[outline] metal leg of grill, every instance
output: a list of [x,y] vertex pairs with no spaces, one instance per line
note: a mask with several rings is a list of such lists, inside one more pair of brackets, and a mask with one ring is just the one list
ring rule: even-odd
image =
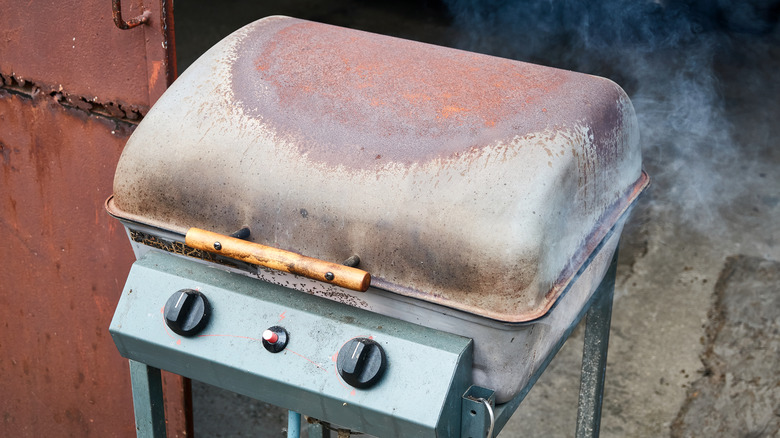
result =
[[129,360],[137,436],[141,437],[164,438],[166,434],[162,384],[160,370],[139,362]]
[[330,438],[331,434],[330,435],[330,430],[325,427],[322,423],[318,422],[313,422],[308,425],[308,438]]
[[580,388],[576,434],[576,438],[598,437],[599,433],[609,338],[618,252],[616,251],[606,274],[596,292],[594,301],[587,313],[586,320]]
[[300,438],[301,424],[301,414],[291,410],[288,413],[288,417],[287,438]]

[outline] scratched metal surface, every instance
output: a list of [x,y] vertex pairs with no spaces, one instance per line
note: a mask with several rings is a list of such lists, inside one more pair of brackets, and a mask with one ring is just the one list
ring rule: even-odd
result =
[[182,233],[191,225],[227,233],[249,224],[255,241],[338,263],[357,253],[376,287],[502,321],[515,322],[531,320],[545,314],[605,233],[648,182],[642,173],[636,121],[631,104],[622,89],[606,79],[283,17],[272,17],[255,22],[229,36],[192,65],[153,108],[128,143],[114,178],[114,213]]

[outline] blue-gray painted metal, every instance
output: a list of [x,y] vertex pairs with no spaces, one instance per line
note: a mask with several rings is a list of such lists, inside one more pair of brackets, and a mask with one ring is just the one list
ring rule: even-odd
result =
[[288,417],[287,438],[300,438],[301,426],[301,414],[292,410],[288,410]]
[[162,438],[166,436],[163,394],[160,369],[133,360],[129,360],[131,379],[137,436],[145,438]]
[[308,424],[306,426],[306,435],[310,438],[330,438],[330,430],[323,424],[318,420],[313,418],[309,418]]
[[[125,357],[198,380],[355,430],[382,436],[452,437],[460,434],[461,397],[470,384],[473,346],[470,339],[427,328],[228,272],[176,256],[151,252],[133,265],[109,330],[121,354]],[[381,344],[387,354],[388,366],[383,379],[375,386],[366,390],[356,390],[343,383],[334,367],[336,354],[344,343],[353,337],[371,337]],[[184,288],[197,289],[206,295],[213,308],[210,322],[202,333],[191,338],[177,336],[166,327],[162,315],[163,305],[171,294]],[[262,347],[261,333],[272,325],[282,325],[290,332],[290,340],[286,349],[275,355]]]
[[[462,415],[461,438],[482,438],[486,437],[490,429],[490,421],[491,417],[483,400],[487,401],[493,409],[495,406],[495,391],[477,386],[471,386],[463,396],[461,414]],[[498,430],[493,428],[494,434],[498,434]]]
[[330,430],[317,420],[307,425],[307,434],[308,438],[331,438]]
[[577,438],[595,437],[599,436],[604,384],[606,371],[609,337],[617,260],[618,251],[616,251],[609,269],[596,294],[594,301],[587,314],[585,331],[576,433]]

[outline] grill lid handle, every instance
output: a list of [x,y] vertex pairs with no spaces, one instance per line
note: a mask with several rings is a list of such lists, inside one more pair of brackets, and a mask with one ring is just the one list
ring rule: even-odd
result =
[[221,255],[257,265],[302,276],[349,289],[363,292],[367,290],[371,281],[370,273],[359,269],[306,256],[296,253],[255,243],[193,227],[188,230],[185,237],[185,243],[193,248]]

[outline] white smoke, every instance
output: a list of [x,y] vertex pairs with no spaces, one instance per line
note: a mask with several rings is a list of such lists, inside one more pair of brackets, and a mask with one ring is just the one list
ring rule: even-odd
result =
[[739,153],[725,109],[725,98],[717,69],[719,55],[733,49],[745,35],[750,37],[769,31],[777,20],[770,10],[745,9],[745,2],[730,3],[726,0],[704,4],[693,1],[607,0],[597,2],[566,0],[501,1],[495,0],[445,0],[453,17],[453,26],[461,32],[456,44],[460,48],[608,77],[623,87],[632,99],[639,120],[645,167],[651,175],[654,185],[645,201],[646,207],[674,211],[675,216],[700,231],[711,232],[720,207],[731,203],[741,192],[724,185],[724,175],[730,174],[729,166]]

